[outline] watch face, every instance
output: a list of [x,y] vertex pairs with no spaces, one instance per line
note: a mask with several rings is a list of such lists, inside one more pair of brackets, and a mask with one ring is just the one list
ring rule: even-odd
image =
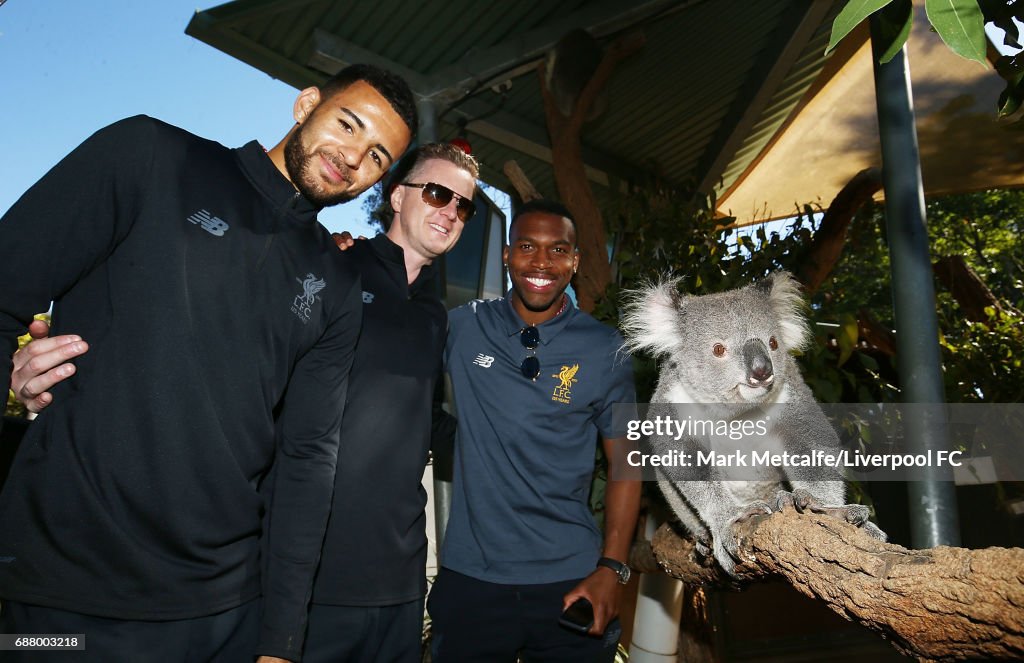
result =
[[629,580],[631,575],[631,571],[629,565],[622,565],[618,573],[619,577],[619,582],[622,584],[626,584]]

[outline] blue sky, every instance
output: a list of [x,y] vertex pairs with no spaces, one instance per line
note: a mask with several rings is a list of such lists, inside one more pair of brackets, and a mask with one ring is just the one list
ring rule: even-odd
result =
[[[97,129],[119,119],[140,113],[150,115],[232,147],[256,138],[269,147],[278,142],[292,124],[291,109],[297,90],[183,33],[194,11],[219,4],[218,0],[99,1],[10,0],[0,5],[0,215],[54,164]],[[359,200],[321,213],[321,221],[331,229],[351,229],[358,233],[367,233]]]

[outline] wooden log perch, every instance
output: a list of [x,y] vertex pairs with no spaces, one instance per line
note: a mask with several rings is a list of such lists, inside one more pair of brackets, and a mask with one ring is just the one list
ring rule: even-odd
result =
[[[744,561],[736,568],[743,580],[780,575],[803,594],[822,601],[838,614],[881,633],[902,653],[928,661],[976,659],[1019,660],[1024,658],[1024,549],[989,548],[977,550],[943,547],[917,551],[878,541],[855,527],[834,518],[789,510],[769,516],[752,518],[736,527]],[[726,584],[732,582],[716,565],[708,566],[696,560],[693,542],[679,537],[671,526],[663,525],[656,533],[652,543],[658,561],[667,574],[693,584]]]

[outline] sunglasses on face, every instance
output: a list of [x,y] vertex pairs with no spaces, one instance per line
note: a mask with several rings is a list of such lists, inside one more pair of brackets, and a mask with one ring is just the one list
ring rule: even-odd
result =
[[466,222],[475,215],[476,207],[472,199],[466,198],[446,187],[429,181],[428,183],[401,183],[402,186],[422,189],[422,200],[427,204],[438,209],[446,207],[452,201],[453,196],[457,198],[456,209],[456,216],[461,222]]
[[[539,359],[532,354],[523,360],[520,369],[523,376],[527,379],[532,380],[536,380],[540,372],[540,364]],[[533,351],[538,345],[540,340],[538,329],[534,326],[529,326],[522,329],[520,333],[520,341],[524,348]]]

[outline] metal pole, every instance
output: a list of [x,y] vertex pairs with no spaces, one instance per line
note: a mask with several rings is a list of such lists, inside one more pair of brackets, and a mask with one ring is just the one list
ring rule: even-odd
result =
[[[683,598],[683,583],[661,572],[642,574],[639,581],[638,595],[631,641],[629,649],[629,659],[631,663],[675,663],[678,659],[678,646]],[[649,542],[662,521],[660,512],[652,508],[647,514],[645,536]]]
[[[877,63],[882,51],[877,16],[871,16],[871,29],[877,109],[881,143],[886,224],[890,254],[894,316],[897,333],[897,362],[903,401],[907,403],[943,404],[944,396],[934,289],[916,130],[912,102],[909,68],[905,47],[885,65]],[[917,548],[929,548],[938,545],[959,545],[959,529],[955,488],[950,476],[933,467],[923,468],[925,480],[908,483],[912,545]],[[929,449],[946,449],[948,437],[941,407],[921,408],[927,416],[904,416],[904,426],[911,453],[924,453]],[[904,411],[916,412],[917,405]]]
[[421,145],[426,143],[435,142],[437,139],[437,111],[435,103],[432,99],[423,97],[418,97],[416,102],[419,119],[419,125],[417,135],[417,143]]

